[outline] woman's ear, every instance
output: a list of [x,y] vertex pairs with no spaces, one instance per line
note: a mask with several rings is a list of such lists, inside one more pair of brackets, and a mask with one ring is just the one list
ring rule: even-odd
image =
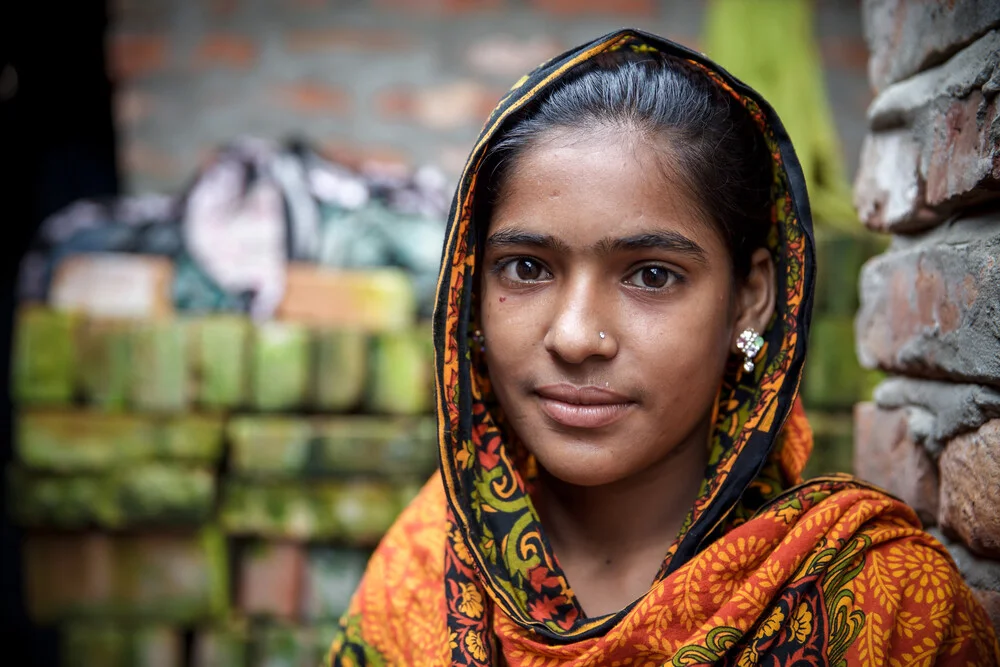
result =
[[736,350],[736,339],[742,331],[751,328],[760,333],[765,330],[775,310],[775,268],[770,252],[765,248],[758,248],[751,257],[749,276],[737,288],[735,331],[732,346]]

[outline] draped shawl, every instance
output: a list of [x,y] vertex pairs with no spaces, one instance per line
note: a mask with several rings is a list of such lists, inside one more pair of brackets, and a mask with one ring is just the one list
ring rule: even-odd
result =
[[[439,469],[381,542],[332,644],[327,662],[337,665],[678,665],[997,664],[1000,652],[989,621],[942,546],[922,530],[913,509],[884,492],[843,474],[802,481],[801,473],[812,447],[812,435],[798,398],[810,318],[815,273],[813,232],[803,175],[790,142],[775,112],[757,93],[700,54],[650,34],[628,28],[556,57],[520,79],[491,113],[470,156],[455,195],[446,236],[434,321]],[[692,62],[745,107],[765,137],[773,165],[773,224],[768,241],[778,278],[776,311],[753,372],[730,363],[717,398],[708,464],[700,492],[647,594],[615,614],[586,617],[555,557],[531,499],[534,461],[507,434],[481,355],[469,341],[475,324],[477,254],[474,203],[485,153],[526,107],[559,86],[566,74],[598,54],[622,49],[663,52]]]

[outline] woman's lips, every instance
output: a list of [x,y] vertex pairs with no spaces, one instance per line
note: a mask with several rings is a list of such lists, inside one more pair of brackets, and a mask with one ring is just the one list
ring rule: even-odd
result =
[[607,426],[623,418],[635,403],[627,397],[609,390],[593,386],[580,387],[565,384],[543,386],[536,390],[543,412],[554,421],[568,427],[596,429]]

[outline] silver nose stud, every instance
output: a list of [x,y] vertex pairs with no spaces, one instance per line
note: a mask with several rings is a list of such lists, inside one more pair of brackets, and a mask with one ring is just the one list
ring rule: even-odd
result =
[[606,338],[606,334],[604,331],[600,331],[599,334],[600,339],[602,339],[602,340]]

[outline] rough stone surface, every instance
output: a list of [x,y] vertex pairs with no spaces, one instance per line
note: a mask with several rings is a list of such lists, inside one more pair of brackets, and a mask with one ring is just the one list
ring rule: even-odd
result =
[[997,198],[1000,191],[1000,109],[997,104],[997,91],[1000,87],[1000,31],[992,31],[941,66],[890,87],[875,99],[868,112],[872,132],[865,140],[855,186],[855,203],[861,217],[868,226],[879,231],[912,232],[930,227],[964,207]]
[[975,589],[973,591],[979,601],[983,606],[989,617],[993,625],[998,636],[1000,636],[1000,593],[994,591]]
[[968,584],[973,588],[1000,591],[1000,562],[980,557],[970,552],[966,546],[950,539],[938,528],[932,528],[927,531],[945,545]]
[[993,558],[1000,558],[1000,418],[987,423],[975,432],[958,437],[948,444],[940,459],[941,488],[939,517],[943,530],[948,534],[956,535],[976,553]]
[[958,221],[917,238],[895,241],[891,251],[868,262],[861,275],[861,308],[856,319],[858,356],[862,365],[914,377],[970,382],[1000,386],[1000,212]]
[[914,508],[925,525],[934,525],[938,512],[938,474],[933,462],[927,452],[910,437],[907,431],[907,410],[883,410],[870,403],[860,403],[855,408],[855,440],[854,469],[857,476],[881,487],[905,501]]
[[911,406],[911,415],[908,424],[910,434],[932,452],[940,451],[946,441],[960,434],[976,429],[989,420],[1000,416],[1000,391],[974,384],[956,384],[896,377],[885,380],[874,389],[874,401],[880,408],[891,409]]
[[869,78],[877,90],[946,59],[950,54],[972,41],[1000,22],[1000,6],[993,0],[955,0],[945,3],[938,0],[865,0],[862,4],[862,16],[865,34],[871,54],[869,62]]

